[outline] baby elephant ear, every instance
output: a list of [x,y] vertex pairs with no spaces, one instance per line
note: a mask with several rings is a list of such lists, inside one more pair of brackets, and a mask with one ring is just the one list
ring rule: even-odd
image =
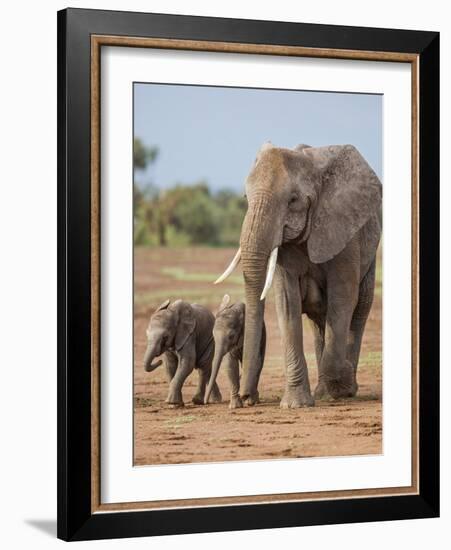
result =
[[191,305],[178,299],[170,308],[177,311],[178,319],[175,337],[175,347],[177,351],[181,350],[195,330],[196,324],[196,320]]
[[382,186],[377,176],[356,148],[350,145],[304,149],[303,154],[311,158],[314,166],[318,168],[321,182],[316,207],[313,214],[311,231],[307,244],[310,260],[314,263],[322,263],[328,261],[341,252],[361,227],[373,216],[379,215],[382,199]]
[[230,303],[231,299],[229,295],[227,294],[225,294],[220,305],[219,310],[218,308],[218,313],[222,312],[225,308],[227,308]]
[[162,310],[167,309],[170,303],[170,299],[168,299],[162,303],[155,311],[155,313]]

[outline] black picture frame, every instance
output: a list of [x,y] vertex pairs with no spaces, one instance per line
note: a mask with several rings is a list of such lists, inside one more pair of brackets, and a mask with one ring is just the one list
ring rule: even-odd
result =
[[[431,32],[170,15],[78,9],[58,11],[58,537],[65,540],[80,540],[252,529],[434,517],[439,516],[439,33]],[[419,101],[418,137],[419,143],[419,444],[419,494],[412,495],[190,508],[92,513],[91,504],[91,235],[91,147],[90,89],[91,77],[91,38],[93,34],[104,35],[293,46],[339,50],[412,53],[419,57],[418,97]]]

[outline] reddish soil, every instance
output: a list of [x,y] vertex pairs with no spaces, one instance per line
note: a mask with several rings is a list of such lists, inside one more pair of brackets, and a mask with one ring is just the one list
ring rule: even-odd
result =
[[[146,341],[145,331],[150,315],[157,306],[167,298],[175,299],[179,298],[206,305],[215,311],[224,293],[229,293],[233,300],[242,299],[243,291],[239,270],[230,280],[219,287],[210,284],[223,270],[233,256],[234,250],[226,249],[187,248],[174,250],[138,248],[135,252],[135,299],[134,340],[135,344],[134,387],[135,404],[134,427],[135,436],[134,459],[136,465],[171,463],[215,462],[219,461],[298,457],[378,454],[382,452],[382,422],[381,305],[380,268],[373,307],[366,327],[358,373],[359,392],[354,399],[317,401],[314,408],[291,410],[281,410],[278,405],[283,392],[284,378],[279,335],[271,291],[268,299],[265,317],[268,335],[266,359],[259,386],[261,405],[231,411],[228,407],[229,388],[225,372],[219,372],[218,381],[224,401],[218,405],[196,406],[191,403],[197,379],[196,371],[186,381],[183,391],[185,407],[181,409],[171,409],[164,403],[168,387],[163,370],[159,369],[152,373],[143,372],[142,362]],[[312,391],[315,387],[317,377],[312,335],[308,323],[304,323],[305,348]]]

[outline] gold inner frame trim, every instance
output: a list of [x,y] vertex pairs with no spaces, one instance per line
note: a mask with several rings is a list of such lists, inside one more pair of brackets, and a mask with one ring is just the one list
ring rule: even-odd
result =
[[[257,504],[281,502],[292,502],[406,495],[419,493],[419,424],[418,420],[419,408],[419,232],[419,55],[409,53],[350,50],[257,44],[101,35],[91,35],[91,42],[91,336],[91,513],[153,509],[186,508],[213,506]],[[100,494],[100,183],[100,86],[101,78],[100,55],[102,46],[114,46],[233,53],[379,61],[384,62],[402,62],[411,64],[411,117],[412,133],[411,137],[412,163],[412,268],[412,423],[412,476],[411,485],[407,487],[370,488],[366,489],[239,496],[137,502],[101,503]]]

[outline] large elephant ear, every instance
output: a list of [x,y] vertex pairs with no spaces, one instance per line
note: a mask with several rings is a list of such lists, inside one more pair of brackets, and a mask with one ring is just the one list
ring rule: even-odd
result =
[[382,186],[377,176],[356,148],[350,145],[319,148],[306,148],[301,152],[311,159],[320,172],[321,181],[317,203],[313,216],[311,232],[307,244],[310,260],[315,263],[322,263],[331,259],[344,249],[347,244],[356,233],[380,207],[382,198]]
[[181,350],[195,330],[196,325],[196,321],[193,310],[191,305],[181,300],[178,300],[172,304],[171,309],[177,312],[178,319],[175,337],[175,347],[177,351]]

